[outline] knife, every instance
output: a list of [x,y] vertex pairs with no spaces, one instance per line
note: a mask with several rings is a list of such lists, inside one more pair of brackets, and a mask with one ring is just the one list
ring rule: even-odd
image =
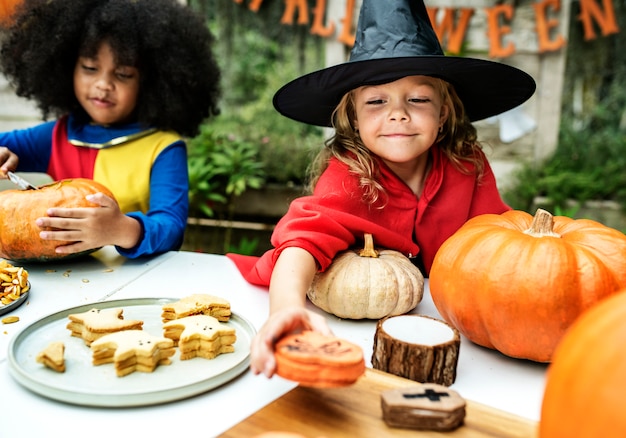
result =
[[38,187],[35,186],[23,178],[8,170],[7,175],[10,181],[15,184],[19,187],[24,190],[38,190]]

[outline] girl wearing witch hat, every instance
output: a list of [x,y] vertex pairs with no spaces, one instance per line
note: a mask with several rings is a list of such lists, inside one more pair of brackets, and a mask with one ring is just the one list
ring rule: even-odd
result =
[[277,339],[292,332],[308,328],[330,334],[324,315],[306,310],[306,293],[316,272],[326,270],[337,253],[357,245],[365,233],[371,233],[378,246],[399,251],[412,258],[427,276],[435,254],[442,243],[472,217],[488,213],[500,214],[510,209],[500,197],[492,170],[477,140],[477,133],[471,122],[502,113],[525,102],[535,91],[535,81],[524,72],[503,64],[484,60],[445,56],[430,23],[424,3],[420,0],[363,0],[355,43],[348,62],[300,77],[281,88],[274,97],[274,105],[280,113],[295,120],[315,125],[335,127],[334,136],[328,140],[319,158],[319,171],[312,194],[293,201],[286,215],[279,221],[272,237],[274,248],[258,259],[229,254],[250,283],[270,286],[270,316],[253,341],[251,364],[252,371],[271,377],[275,369],[273,346]]

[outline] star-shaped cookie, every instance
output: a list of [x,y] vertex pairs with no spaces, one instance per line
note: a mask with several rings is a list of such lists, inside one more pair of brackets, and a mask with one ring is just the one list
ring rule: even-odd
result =
[[207,294],[194,294],[183,298],[175,302],[163,305],[162,320],[165,322],[189,316],[202,314],[212,316],[223,322],[228,321],[231,315],[230,303],[223,298]]
[[181,353],[180,359],[183,360],[191,359],[195,357],[202,357],[208,359],[214,359],[218,354],[234,352],[234,344],[236,340],[236,330],[219,321],[214,317],[206,315],[195,315],[167,322],[163,325],[165,337],[177,342]]
[[141,330],[143,325],[143,321],[137,320],[127,320],[123,319],[123,309],[119,308],[105,309],[101,309],[93,308],[88,311],[80,313],[67,315],[70,321],[66,327],[72,332],[71,335],[82,338],[88,346],[95,340],[106,334],[126,330]]
[[104,335],[91,344],[93,365],[99,365],[114,362],[116,374],[121,377],[136,371],[151,373],[159,365],[168,365],[172,362],[168,359],[175,354],[174,342],[170,339],[156,336],[142,330],[126,330]]

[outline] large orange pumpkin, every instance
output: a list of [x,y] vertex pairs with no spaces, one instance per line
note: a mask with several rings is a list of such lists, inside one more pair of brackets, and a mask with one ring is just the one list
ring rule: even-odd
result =
[[101,184],[89,179],[76,178],[62,180],[42,186],[37,190],[10,190],[0,191],[0,254],[9,259],[21,262],[57,260],[77,255],[55,254],[55,248],[68,242],[48,240],[44,240],[39,237],[40,229],[35,223],[37,218],[45,216],[48,208],[57,207],[71,208],[84,207],[96,207],[97,205],[85,200],[86,195],[101,192],[113,198],[111,191]]
[[598,301],[626,286],[626,235],[592,220],[553,217],[549,212],[539,209],[535,217],[522,211],[509,211],[500,215],[486,214],[471,219],[445,242],[436,254],[430,273],[430,289],[433,300],[442,317],[470,340],[480,345],[497,350],[508,356],[542,362],[550,362],[555,347],[567,329],[580,314]]
[[624,410],[626,390],[626,311],[626,289],[599,303],[581,315],[570,328],[555,351],[553,360],[548,369],[541,411],[539,434],[541,438],[621,438],[626,437],[626,417]]

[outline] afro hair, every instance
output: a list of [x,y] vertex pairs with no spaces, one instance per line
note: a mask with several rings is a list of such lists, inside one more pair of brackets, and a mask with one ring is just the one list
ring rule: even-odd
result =
[[73,85],[73,72],[78,57],[94,55],[104,40],[112,47],[119,64],[136,66],[140,72],[140,91],[137,104],[137,122],[164,130],[172,130],[186,136],[196,136],[202,121],[219,113],[218,102],[220,95],[220,72],[212,50],[214,39],[203,19],[188,7],[175,0],[24,0],[18,7],[10,23],[6,24],[0,35],[0,69],[15,88],[17,95],[35,101],[45,118],[73,113],[78,117],[88,117],[75,97]]

